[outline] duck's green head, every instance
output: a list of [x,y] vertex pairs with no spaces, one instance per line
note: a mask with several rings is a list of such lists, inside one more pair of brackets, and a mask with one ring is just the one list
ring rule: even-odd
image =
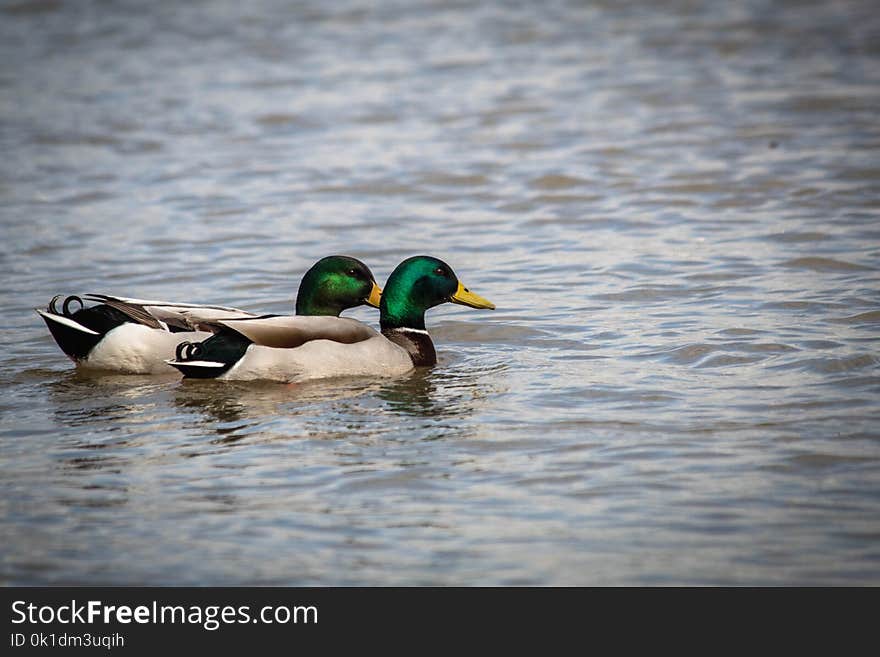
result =
[[383,329],[400,328],[404,327],[425,330],[424,313],[430,308],[445,302],[452,302],[480,309],[495,309],[494,304],[468,290],[459,280],[449,265],[434,257],[422,255],[409,258],[400,263],[389,277],[381,297],[380,311],[381,315],[380,323]]
[[344,310],[364,304],[379,307],[381,292],[370,269],[359,260],[347,256],[336,255],[323,258],[308,270],[301,281],[296,302],[296,315],[318,315],[337,316]]

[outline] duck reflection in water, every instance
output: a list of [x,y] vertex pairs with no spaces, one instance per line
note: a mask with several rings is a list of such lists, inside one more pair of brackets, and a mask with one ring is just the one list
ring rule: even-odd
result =
[[72,370],[45,384],[55,408],[53,415],[59,426],[71,427],[127,421],[132,419],[147,420],[156,400],[156,396],[161,394],[173,377],[158,380],[154,377],[121,376],[82,370]]
[[[144,438],[138,435],[138,424],[156,419],[152,412],[156,406],[156,399],[163,394],[164,384],[157,384],[156,378],[144,377],[140,384],[136,377],[112,376],[77,370],[65,372],[60,378],[55,372],[45,386],[52,406],[52,418],[58,429],[55,445],[59,451],[58,458],[66,484],[73,491],[77,491],[76,504],[87,504],[92,508],[117,506],[127,501],[127,489],[123,475],[137,458],[137,446]],[[89,478],[91,473],[101,473],[110,477],[97,484]]]
[[184,379],[176,389],[173,400],[178,407],[188,412],[195,410],[203,414],[203,422],[219,433],[228,435],[235,427],[216,426],[217,422],[226,424],[253,421],[248,424],[271,421],[281,417],[292,419],[298,416],[309,417],[315,413],[315,405],[359,397],[379,387],[375,382],[358,379],[312,381],[296,384],[281,384],[271,381],[232,382],[211,380]]
[[499,375],[504,367],[469,369],[461,369],[454,363],[447,366],[416,370],[406,377],[387,382],[377,391],[377,397],[384,401],[387,409],[399,414],[436,420],[453,420],[472,415],[482,407],[484,398],[498,392],[501,387]]

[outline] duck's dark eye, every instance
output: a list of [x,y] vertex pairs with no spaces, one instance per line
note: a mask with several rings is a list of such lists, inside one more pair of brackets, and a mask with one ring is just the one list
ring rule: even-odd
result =
[[352,276],[356,276],[357,272],[356,269],[353,268],[347,271],[348,275]]
[[434,270],[435,274],[439,276],[445,277],[447,274],[446,270],[441,267],[439,267]]

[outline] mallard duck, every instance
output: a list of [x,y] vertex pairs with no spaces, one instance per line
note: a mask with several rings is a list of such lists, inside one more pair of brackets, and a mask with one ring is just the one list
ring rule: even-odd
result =
[[[216,321],[259,317],[254,314],[232,307],[153,301],[97,294],[90,294],[83,297],[99,304],[86,308],[82,298],[70,295],[57,307],[60,296],[53,298],[46,309],[34,309],[45,321],[53,337],[61,348],[79,367],[123,373],[148,374],[174,371],[165,361],[174,355],[179,344],[206,340],[221,328]],[[306,272],[299,286],[295,310],[297,315],[338,316],[342,311],[365,303],[378,308],[381,292],[368,266],[354,258],[336,255],[322,258]],[[79,309],[71,310],[73,304],[79,305]]]
[[425,311],[446,301],[481,309],[495,309],[494,304],[468,290],[458,279],[449,265],[436,258],[422,255],[409,258],[398,265],[389,278],[381,297],[380,308],[381,333],[354,319],[335,317],[279,317],[248,319],[221,319],[215,323],[224,329],[204,342],[178,346],[176,359],[167,361],[187,377],[235,380],[265,379],[289,382],[338,376],[390,376],[404,373],[415,367],[435,365],[437,360],[434,345],[425,327]]

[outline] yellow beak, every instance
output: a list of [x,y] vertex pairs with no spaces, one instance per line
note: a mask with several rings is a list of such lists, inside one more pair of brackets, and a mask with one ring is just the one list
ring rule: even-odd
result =
[[367,299],[365,300],[366,304],[376,308],[380,308],[380,302],[382,291],[380,287],[374,282],[370,293]]
[[449,300],[455,303],[479,309],[495,309],[495,305],[491,302],[471,292],[459,281],[457,292]]

